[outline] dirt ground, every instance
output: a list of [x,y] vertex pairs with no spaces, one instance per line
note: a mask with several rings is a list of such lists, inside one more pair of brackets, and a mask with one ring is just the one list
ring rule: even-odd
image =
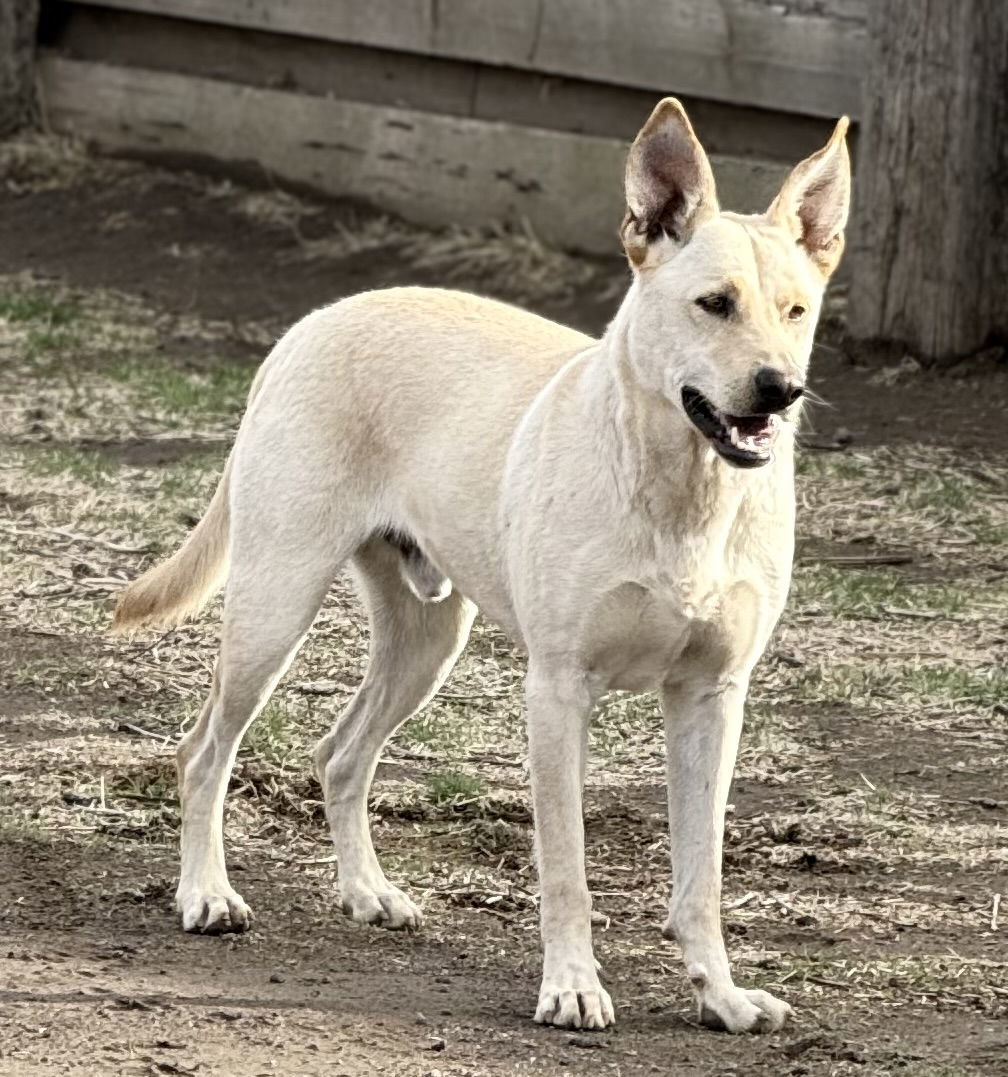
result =
[[1008,407],[1008,371],[996,350],[955,368],[927,372],[909,355],[853,356],[842,347],[843,285],[832,296],[812,385],[830,404],[811,411],[800,466],[799,559],[790,607],[755,680],[726,835],[725,927],[738,981],[780,992],[796,1009],[795,1023],[776,1036],[736,1039],[698,1028],[674,947],[659,936],[667,885],[661,724],[652,698],[612,695],[594,720],[585,818],[598,952],[619,1024],[603,1034],[570,1034],[532,1024],[540,961],[521,709],[522,658],[492,626],[478,622],[469,648],[443,691],[388,747],[371,799],[375,841],[388,873],[425,907],[427,926],[411,937],[353,925],[341,915],[310,749],[361,680],[367,630],[348,584],[335,585],[314,631],[241,750],[229,794],[226,831],[233,882],[257,913],[251,934],[219,938],[183,935],[171,906],[179,822],[171,752],[208,688],[219,608],[168,634],[114,642],[104,634],[110,601],[122,583],[174,547],[204,508],[219,474],[254,367],[280,331],[313,306],[365,288],[409,282],[446,284],[497,295],[594,332],[605,326],[627,281],[620,262],[560,256],[523,234],[423,231],[360,209],[129,163],[93,160],[69,144],[37,139],[0,146],[0,1074],[468,1075],[586,1073],[970,1075],[1008,1073],[1008,629],[1008,459],[1002,434]]

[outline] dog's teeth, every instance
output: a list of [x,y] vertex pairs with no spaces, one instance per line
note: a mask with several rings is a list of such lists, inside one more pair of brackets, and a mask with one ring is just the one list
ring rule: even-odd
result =
[[730,429],[730,439],[733,445],[738,446],[740,445],[740,433],[738,427],[733,424]]

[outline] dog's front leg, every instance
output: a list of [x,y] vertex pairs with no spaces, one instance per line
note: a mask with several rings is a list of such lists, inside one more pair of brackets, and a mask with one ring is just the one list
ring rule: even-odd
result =
[[720,923],[721,873],[725,809],[741,730],[745,685],[728,687],[694,683],[667,687],[661,695],[666,729],[669,816],[672,862],[672,894],[664,934],[679,941],[686,969],[697,996],[700,1020],[707,1026],[736,1033],[776,1030],[784,1024],[791,1007],[764,991],[740,989],[733,984]]
[[541,889],[541,926],[544,955],[543,978],[535,1018],[537,1022],[563,1027],[601,1029],[615,1021],[610,997],[600,984],[591,941],[591,901],[585,877],[582,799],[588,721],[593,702],[582,672],[545,668],[532,660],[526,686],[528,711],[529,755],[535,822],[535,843]]

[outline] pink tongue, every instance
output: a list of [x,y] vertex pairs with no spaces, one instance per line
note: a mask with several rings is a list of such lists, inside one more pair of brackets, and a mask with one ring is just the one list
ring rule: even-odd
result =
[[741,436],[748,438],[763,435],[769,435],[771,431],[771,423],[769,418],[759,417],[746,417],[734,419],[734,423],[737,427]]

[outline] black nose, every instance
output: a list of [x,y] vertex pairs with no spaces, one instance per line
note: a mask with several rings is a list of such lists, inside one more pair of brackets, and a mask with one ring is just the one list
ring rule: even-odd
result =
[[755,394],[754,411],[758,413],[771,413],[780,411],[791,405],[803,395],[804,387],[801,383],[790,378],[780,370],[770,367],[763,367],[756,372],[754,380]]

